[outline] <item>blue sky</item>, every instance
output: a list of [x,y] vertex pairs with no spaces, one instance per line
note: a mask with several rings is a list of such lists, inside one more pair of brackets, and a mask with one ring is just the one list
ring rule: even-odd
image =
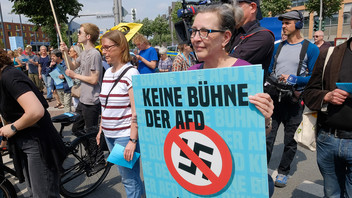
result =
[[[171,6],[171,2],[177,0],[122,0],[122,4],[125,9],[130,13],[132,8],[136,8],[137,12],[137,19],[143,19],[147,17],[150,19],[154,19],[156,16],[168,13],[168,6]],[[85,15],[88,14],[108,14],[112,13],[113,0],[80,0],[78,1],[84,5],[82,9],[79,14]],[[98,25],[100,29],[111,28],[114,24],[114,18],[101,19],[97,19],[96,17],[82,17],[74,19],[75,22],[80,23],[90,22]],[[7,0],[1,0],[1,5],[3,17],[5,22],[19,22],[19,15],[9,14],[12,8],[13,3]],[[131,22],[131,16],[128,14],[125,18],[126,21]],[[28,19],[22,17],[22,23],[28,23]]]

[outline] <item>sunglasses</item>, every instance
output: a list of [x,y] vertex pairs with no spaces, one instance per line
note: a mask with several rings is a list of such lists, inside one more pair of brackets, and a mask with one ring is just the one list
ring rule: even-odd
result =
[[315,38],[316,38],[320,37],[317,35],[312,36]]

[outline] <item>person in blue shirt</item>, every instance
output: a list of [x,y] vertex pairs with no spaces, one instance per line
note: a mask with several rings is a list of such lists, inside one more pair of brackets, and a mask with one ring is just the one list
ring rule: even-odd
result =
[[135,55],[138,61],[138,71],[141,73],[139,74],[155,73],[156,65],[157,67],[158,55],[156,49],[152,47],[147,39],[141,34],[137,33],[133,38],[132,42],[136,45],[139,50],[140,50],[139,55]]
[[[275,45],[273,54],[269,70],[270,78],[275,78],[283,84],[287,85],[288,84],[295,85],[295,90],[284,96],[284,92],[280,91],[280,94],[269,93],[274,101],[274,112],[272,116],[272,130],[267,136],[266,145],[267,143],[267,159],[269,164],[278,129],[280,124],[283,123],[284,127],[284,149],[278,169],[278,176],[276,177],[275,186],[280,187],[285,187],[287,184],[287,176],[290,172],[290,166],[297,150],[297,144],[294,138],[294,134],[302,120],[302,115],[304,107],[301,102],[300,94],[308,82],[312,73],[315,62],[319,55],[319,50],[317,46],[304,39],[301,35],[301,30],[303,27],[303,14],[296,10],[293,10],[278,17],[282,22],[283,33],[287,36],[287,40]],[[300,62],[301,54],[301,50],[303,60]],[[304,50],[300,49],[306,49],[305,55]],[[281,50],[278,50],[280,45]]]

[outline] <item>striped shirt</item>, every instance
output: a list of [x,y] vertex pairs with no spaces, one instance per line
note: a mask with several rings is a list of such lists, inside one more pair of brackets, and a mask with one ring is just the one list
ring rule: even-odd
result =
[[99,97],[102,107],[102,120],[101,125],[105,136],[110,138],[114,138],[130,136],[130,131],[132,114],[131,109],[130,99],[128,94],[128,90],[132,87],[132,76],[139,74],[138,70],[132,67],[120,80],[111,92],[109,96],[107,106],[105,106],[106,98],[113,85],[115,81],[119,76],[127,67],[132,66],[129,62],[120,69],[112,74],[112,67],[106,70],[103,80],[101,91]]

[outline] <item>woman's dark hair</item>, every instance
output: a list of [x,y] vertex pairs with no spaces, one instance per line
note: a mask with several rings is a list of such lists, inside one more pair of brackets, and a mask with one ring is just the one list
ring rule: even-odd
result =
[[54,56],[58,57],[62,59],[62,53],[59,49],[55,49],[51,51],[51,55],[56,55]]
[[3,67],[6,66],[12,65],[13,63],[12,61],[7,54],[7,52],[5,50],[1,49],[0,50],[0,69],[1,71]]

